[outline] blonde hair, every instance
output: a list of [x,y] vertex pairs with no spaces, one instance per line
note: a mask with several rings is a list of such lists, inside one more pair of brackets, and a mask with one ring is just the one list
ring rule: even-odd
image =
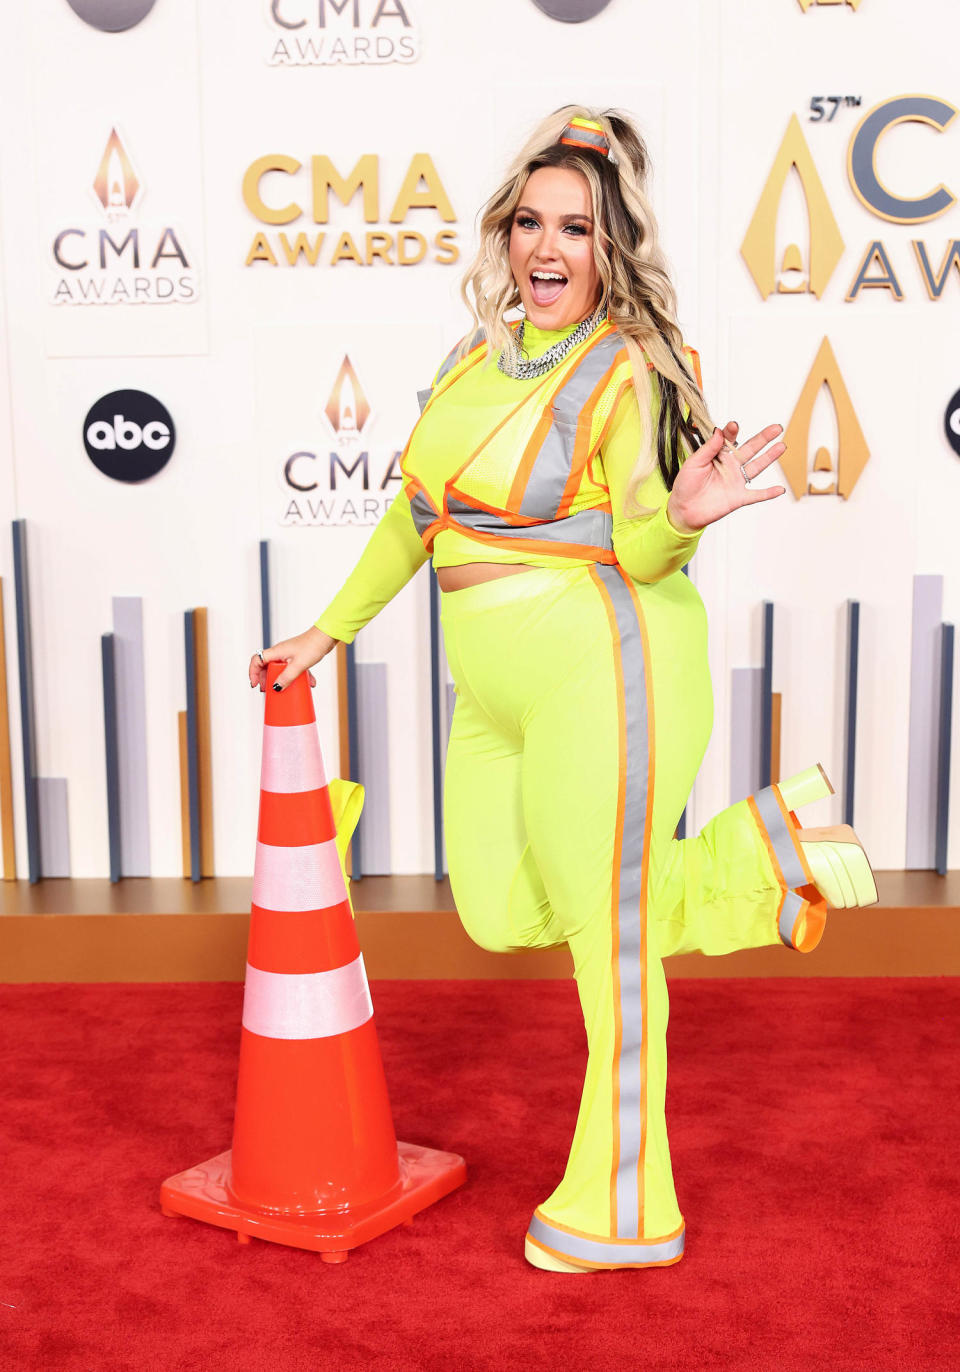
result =
[[[509,169],[505,181],[481,210],[479,249],[462,282],[461,293],[478,326],[485,330],[489,358],[513,345],[504,315],[521,301],[509,264],[509,243],[514,214],[529,176],[542,166],[561,167],[579,172],[588,184],[593,209],[595,257],[609,319],[622,336],[631,364],[641,423],[641,448],[628,485],[627,502],[636,505],[636,490],[658,465],[669,490],[684,458],[712,433],[714,425],[686,356],[676,316],[676,295],[658,239],[658,226],[645,191],[651,164],[646,147],[634,124],[618,111],[599,111],[568,104],[547,117],[536,128]],[[596,121],[603,127],[612,155],[558,143],[563,129],[575,116]],[[654,442],[648,361],[652,363],[660,395],[659,418]]]

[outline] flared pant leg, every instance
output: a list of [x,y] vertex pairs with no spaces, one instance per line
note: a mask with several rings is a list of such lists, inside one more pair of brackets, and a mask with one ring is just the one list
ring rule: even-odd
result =
[[[654,587],[638,587],[615,566],[529,571],[442,596],[445,642],[457,693],[446,767],[445,822],[451,886],[465,930],[483,947],[505,950],[569,943],[588,1041],[588,1060],[578,1120],[564,1176],[531,1220],[529,1237],[546,1250],[588,1266],[662,1265],[680,1259],[684,1226],[675,1195],[665,1121],[667,990],[661,962],[661,922],[671,950],[706,934],[706,906],[740,927],[739,936],[773,942],[784,891],[768,839],[758,828],[756,804],[733,807],[711,822],[723,830],[722,856],[714,861],[710,833],[679,844],[672,836],[709,737],[712,713],[702,602],[685,577],[672,577]],[[750,913],[741,919],[739,893],[745,894]]]

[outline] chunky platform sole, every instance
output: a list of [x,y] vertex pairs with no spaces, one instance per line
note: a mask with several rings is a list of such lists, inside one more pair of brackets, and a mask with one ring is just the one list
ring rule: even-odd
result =
[[[875,877],[863,846],[851,826],[843,825],[799,829],[799,840],[817,889],[829,906],[836,909],[861,907],[876,903],[878,899]],[[835,792],[823,768],[819,763],[778,784],[782,799],[790,811]]]

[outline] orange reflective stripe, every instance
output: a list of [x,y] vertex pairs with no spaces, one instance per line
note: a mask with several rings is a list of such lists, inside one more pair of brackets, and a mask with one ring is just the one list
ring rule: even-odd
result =
[[699,353],[691,347],[685,346],[683,350],[689,357],[699,388],[702,390],[703,385]]

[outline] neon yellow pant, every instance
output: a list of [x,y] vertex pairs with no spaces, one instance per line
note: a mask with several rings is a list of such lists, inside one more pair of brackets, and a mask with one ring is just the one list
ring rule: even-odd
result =
[[661,957],[679,951],[723,952],[781,942],[806,949],[818,941],[823,910],[802,859],[795,816],[787,812],[775,785],[721,812],[695,837],[676,841],[675,832],[713,725],[704,607],[694,586],[680,572],[652,585],[634,583],[617,565],[532,569],[441,595],[441,620],[457,697],[446,763],[444,814],[450,881],[462,923],[475,943],[500,952],[569,943],[588,1040],[588,1063],[577,1125],[564,1177],[532,1217],[529,1238],[559,1257],[594,1266],[661,1265],[677,1261],[683,1252],[683,1221],[675,1195],[665,1121],[667,991]]

